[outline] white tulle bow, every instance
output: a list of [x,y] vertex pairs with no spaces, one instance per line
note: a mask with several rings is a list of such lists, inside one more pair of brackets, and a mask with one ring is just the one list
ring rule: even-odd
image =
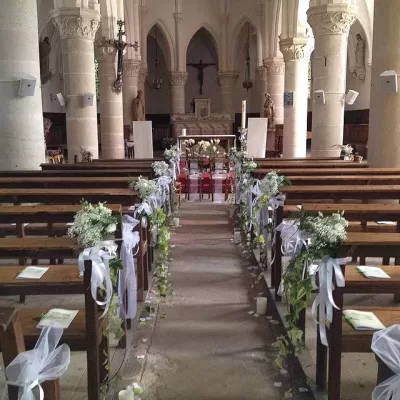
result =
[[274,196],[269,199],[269,204],[274,211],[279,207],[283,207],[286,199],[286,195],[282,194],[277,194],[279,195]]
[[[119,313],[120,317],[131,319],[135,317],[137,310],[137,281],[134,262],[134,255],[133,250],[137,247],[138,252],[139,248],[138,245],[140,241],[140,236],[138,231],[132,231],[139,224],[138,220],[128,215],[124,215],[122,218],[122,237],[123,241],[121,247],[120,257],[123,263],[123,269],[119,274],[118,291],[120,304]],[[124,306],[124,297],[126,291],[126,310]]]
[[372,400],[396,400],[400,399],[400,325],[396,324],[386,329],[374,333],[372,340],[371,349],[394,374],[393,376],[380,383],[373,391],[372,396]]
[[[115,258],[118,245],[112,240],[107,240],[99,243],[97,246],[85,249],[79,254],[78,263],[80,272],[83,273],[85,269],[84,261],[88,260],[92,261],[91,288],[91,294],[96,303],[101,306],[105,306],[105,309],[101,317],[101,318],[107,313],[112,296],[113,290],[109,267],[109,261]],[[97,294],[98,288],[105,292],[105,300],[100,302],[97,298]]]
[[[44,400],[44,392],[41,383],[46,381],[58,379],[66,372],[70,363],[70,348],[65,344],[57,347],[63,333],[63,329],[56,327],[43,327],[34,349],[20,353],[6,368],[7,385],[19,387],[18,400],[36,400],[32,390],[38,386],[39,392],[40,400]],[[5,388],[2,399],[7,399],[7,387]]]
[[340,265],[345,263],[345,259],[336,259],[329,257],[325,257],[319,264],[316,273],[318,274],[319,286],[319,292],[312,305],[312,315],[314,320],[319,326],[320,338],[323,345],[328,346],[328,342],[326,332],[326,327],[327,323],[331,323],[333,318],[333,308],[339,309],[335,303],[333,297],[333,293],[335,282],[337,287],[345,287],[345,279]]

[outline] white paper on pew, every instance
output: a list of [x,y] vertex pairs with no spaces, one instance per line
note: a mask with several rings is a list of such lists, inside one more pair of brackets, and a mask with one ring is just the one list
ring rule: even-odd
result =
[[359,272],[367,278],[379,278],[390,279],[390,276],[382,269],[378,267],[368,266],[358,266],[357,269]]
[[396,222],[390,221],[377,221],[377,224],[386,225],[395,226],[396,224]]
[[59,309],[55,308],[48,311],[42,318],[36,328],[41,328],[45,326],[54,327],[60,327],[64,329],[68,328],[73,320],[76,316],[80,310],[73,310]]
[[47,272],[49,268],[45,267],[32,266],[28,266],[22,271],[20,273],[16,278],[17,279],[41,279],[42,276]]
[[[28,223],[24,223],[23,226],[25,227],[30,224]],[[16,223],[13,223],[10,225],[15,226],[16,226]]]

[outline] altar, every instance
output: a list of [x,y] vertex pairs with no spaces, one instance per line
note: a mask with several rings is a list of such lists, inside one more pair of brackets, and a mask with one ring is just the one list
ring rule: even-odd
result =
[[210,113],[210,99],[194,99],[194,113],[182,114],[175,114],[171,116],[171,121],[174,136],[178,137],[181,133],[185,128],[188,136],[214,136],[233,135],[233,129],[234,119],[233,115],[221,113]]
[[225,151],[228,155],[232,147],[236,147],[236,136],[234,135],[181,135],[179,136],[178,137],[178,146],[180,150],[181,148],[181,143],[186,140],[188,139],[192,139],[196,142],[203,140],[219,139],[220,141],[219,145],[224,148]]

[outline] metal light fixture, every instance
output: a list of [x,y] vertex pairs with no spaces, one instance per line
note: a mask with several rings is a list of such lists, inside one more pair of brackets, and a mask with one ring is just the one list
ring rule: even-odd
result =
[[250,68],[250,63],[251,59],[250,54],[250,23],[248,23],[248,32],[246,46],[246,58],[245,56],[246,63],[245,74],[245,78],[243,82],[243,88],[244,88],[248,91],[253,87],[253,83],[251,79]]
[[160,75],[159,66],[160,62],[158,58],[158,44],[157,29],[155,29],[155,58],[154,62],[155,70],[155,76],[153,80],[151,85],[153,89],[158,91],[162,89],[163,81]]

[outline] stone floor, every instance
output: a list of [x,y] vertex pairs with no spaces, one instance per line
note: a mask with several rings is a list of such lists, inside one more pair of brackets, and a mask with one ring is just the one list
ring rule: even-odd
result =
[[[248,313],[253,307],[253,295],[251,288],[251,278],[236,247],[232,242],[233,228],[229,222],[229,208],[225,205],[217,205],[205,202],[201,204],[185,202],[180,209],[181,226],[173,237],[173,261],[171,279],[175,294],[170,301],[161,305],[141,373],[131,377],[133,381],[140,381],[146,390],[143,399],[175,400],[260,399],[283,399],[285,389],[274,387],[276,370],[270,348],[275,338],[265,318],[255,318]],[[129,376],[129,371],[125,370],[122,375]]]

